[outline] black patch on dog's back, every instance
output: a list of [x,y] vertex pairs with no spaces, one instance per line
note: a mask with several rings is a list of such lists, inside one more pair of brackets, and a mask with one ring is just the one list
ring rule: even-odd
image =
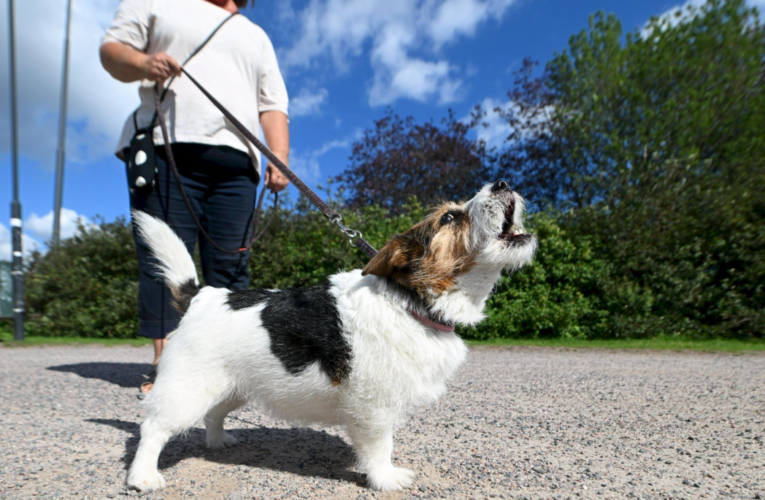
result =
[[294,375],[299,374],[312,363],[318,361],[321,369],[337,384],[349,376],[350,369],[350,348],[342,333],[342,325],[334,296],[330,292],[331,283],[326,282],[313,287],[269,291],[265,290],[250,290],[230,293],[227,302],[232,309],[237,310],[249,307],[265,302],[265,306],[261,313],[261,320],[269,335],[271,351],[280,361],[287,371]]
[[263,289],[251,289],[253,290],[236,291],[232,291],[229,293],[226,304],[233,310],[238,310],[254,306],[262,302],[272,294],[276,293],[276,291],[270,291]]

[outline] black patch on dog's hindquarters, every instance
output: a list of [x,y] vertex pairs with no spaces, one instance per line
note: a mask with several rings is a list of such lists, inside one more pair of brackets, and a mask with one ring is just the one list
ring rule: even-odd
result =
[[196,296],[200,289],[199,285],[195,281],[194,279],[189,279],[178,287],[172,290],[174,300],[173,301],[173,305],[178,312],[185,314],[189,307],[192,300]]
[[277,357],[288,372],[294,375],[299,374],[314,362],[319,362],[320,368],[332,379],[333,383],[339,383],[350,374],[350,347],[342,334],[342,325],[334,296],[330,292],[331,283],[326,282],[316,286],[305,288],[293,288],[282,290],[254,290],[231,292],[226,303],[235,311],[266,302],[261,314],[261,321],[269,335],[271,352]]

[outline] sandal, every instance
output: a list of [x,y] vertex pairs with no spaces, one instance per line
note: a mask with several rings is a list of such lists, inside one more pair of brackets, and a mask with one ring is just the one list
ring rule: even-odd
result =
[[140,384],[139,389],[138,399],[142,400],[146,398],[150,391],[144,391],[144,388],[155,383],[157,372],[157,365],[152,365],[151,370],[147,373],[142,376],[147,380]]

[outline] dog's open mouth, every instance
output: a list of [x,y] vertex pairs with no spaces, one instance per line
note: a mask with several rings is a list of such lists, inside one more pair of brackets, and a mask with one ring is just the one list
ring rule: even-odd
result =
[[527,233],[526,233],[521,229],[514,227],[513,217],[514,213],[514,203],[511,203],[506,209],[504,215],[504,220],[501,232],[498,236],[498,238],[503,240],[511,245],[515,245],[524,243],[531,240],[531,236]]

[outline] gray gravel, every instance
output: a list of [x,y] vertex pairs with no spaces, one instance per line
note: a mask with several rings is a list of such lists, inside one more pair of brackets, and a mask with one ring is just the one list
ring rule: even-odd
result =
[[[263,416],[252,406],[233,413],[226,423],[241,443],[232,450],[206,451],[201,427],[168,444],[159,461],[169,487],[142,498],[279,498],[397,499],[402,498],[526,498],[530,499],[601,498],[728,498],[765,499],[765,356],[633,351],[480,348],[472,350],[469,359],[438,406],[418,412],[396,435],[395,462],[418,472],[413,491],[377,494],[363,488],[363,475],[353,468],[353,452],[339,429],[297,429]],[[149,347],[46,347],[0,349],[0,499],[139,497],[124,487],[127,464],[134,454],[143,413],[135,394],[152,354]]]

